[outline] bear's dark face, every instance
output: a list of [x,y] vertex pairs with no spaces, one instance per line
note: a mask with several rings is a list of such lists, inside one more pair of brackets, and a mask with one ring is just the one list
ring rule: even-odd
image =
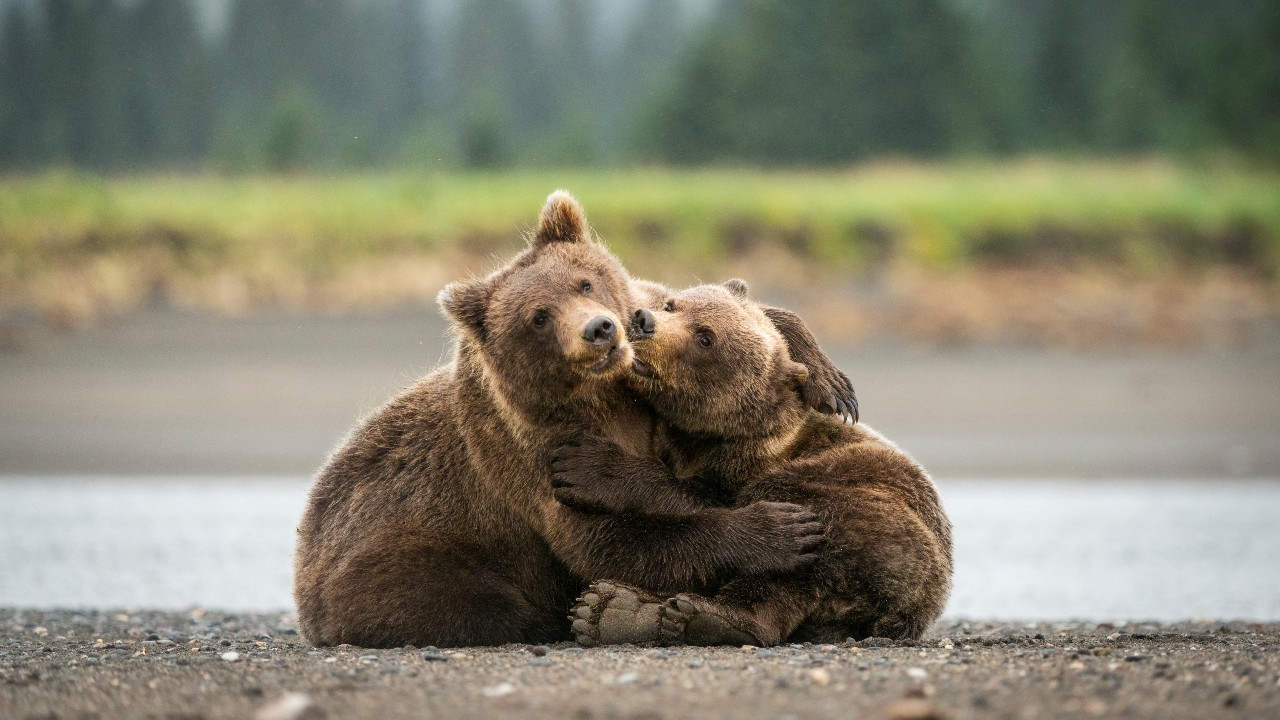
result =
[[461,352],[475,352],[482,360],[486,373],[505,404],[517,410],[530,422],[544,421],[568,405],[594,402],[629,373],[632,357],[623,322],[632,308],[629,278],[619,262],[594,238],[577,201],[560,190],[549,198],[527,249],[504,268],[483,279],[446,286],[438,300],[463,333]]
[[666,296],[653,309],[653,335],[634,340],[635,358],[630,383],[668,423],[690,434],[730,438],[773,436],[797,425],[806,411],[796,391],[808,379],[808,368],[790,359],[785,341],[763,311],[745,296],[745,285],[732,281],[724,285],[703,285]]

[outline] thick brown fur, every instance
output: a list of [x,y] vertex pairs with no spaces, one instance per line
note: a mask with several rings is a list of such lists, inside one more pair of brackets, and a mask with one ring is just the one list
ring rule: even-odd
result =
[[[634,342],[637,362],[636,388],[660,416],[658,447],[666,463],[629,455],[606,442],[592,441],[560,450],[554,471],[562,501],[600,511],[679,517],[711,502],[786,502],[814,510],[827,532],[813,566],[776,574],[743,573],[709,593],[694,587],[667,601],[657,636],[636,635],[629,640],[737,644],[748,636],[760,645],[803,640],[830,641],[873,636],[918,639],[941,613],[949,596],[952,567],[950,526],[929,476],[914,460],[869,428],[808,410],[798,390],[807,381],[810,371],[789,359],[788,346],[769,317],[736,285],[702,286],[670,296],[655,308],[656,330],[650,338]],[[630,599],[671,595],[668,589],[641,586],[627,590]],[[579,606],[575,628],[591,625],[584,618],[610,618],[598,608]],[[620,636],[608,627],[591,627],[584,639]],[[589,472],[605,456],[616,459],[605,472]],[[598,585],[584,597],[600,603]],[[605,582],[611,594],[622,590]]]
[[560,190],[549,197],[526,250],[488,277],[449,285],[438,300],[455,325],[457,340],[454,361],[417,382],[360,423],[318,474],[299,528],[295,564],[295,593],[301,629],[308,639],[319,645],[347,643],[366,646],[495,644],[569,639],[564,613],[588,577],[611,577],[648,586],[693,589],[714,587],[734,575],[788,572],[809,563],[820,532],[811,513],[791,504],[770,501],[698,508],[677,518],[629,517],[580,512],[555,501],[549,475],[551,450],[586,434],[597,435],[634,457],[650,453],[653,422],[649,408],[625,385],[633,355],[622,328],[639,301],[657,292],[657,286],[634,282],[594,236],[576,200]]

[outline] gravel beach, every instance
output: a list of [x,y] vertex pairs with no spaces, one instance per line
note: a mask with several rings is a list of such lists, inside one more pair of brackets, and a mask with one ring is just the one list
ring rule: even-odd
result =
[[773,648],[645,648],[626,646],[583,649],[567,644],[544,647],[358,649],[351,647],[313,649],[297,634],[294,616],[287,614],[227,614],[199,609],[180,613],[0,610],[0,718],[317,718],[321,717],[562,718],[823,718],[1118,717],[1151,718],[1280,717],[1280,624],[1203,622],[1170,624],[1044,623],[1021,625],[956,621],[939,623],[920,644],[904,645],[873,639],[829,645],[792,645]]

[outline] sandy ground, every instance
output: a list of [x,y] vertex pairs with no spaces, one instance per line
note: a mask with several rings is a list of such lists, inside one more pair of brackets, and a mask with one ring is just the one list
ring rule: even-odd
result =
[[291,616],[226,615],[200,611],[176,614],[73,613],[0,610],[0,718],[249,718],[288,693],[302,694],[311,714],[286,714],[282,717],[598,718],[661,719],[690,718],[974,718],[1134,717],[1145,718],[1280,717],[1280,624],[1229,624],[1126,625],[1053,623],[1017,627],[977,622],[940,624],[920,643],[901,647],[874,639],[821,646],[795,645],[772,648],[643,648],[623,646],[584,650],[567,644],[537,648],[509,645],[496,648],[363,650],[349,647],[314,649],[298,637]]
[[[310,474],[356,419],[448,356],[445,324],[434,307],[366,316],[335,317],[270,315],[231,320],[165,310],[138,313],[79,333],[35,334],[0,356],[0,474]],[[895,345],[843,346],[829,338],[818,338],[855,381],[865,421],[901,444],[938,477],[1165,477],[1280,476],[1280,331],[1235,349],[1140,350],[1081,353],[1048,349],[975,347],[938,351]]]

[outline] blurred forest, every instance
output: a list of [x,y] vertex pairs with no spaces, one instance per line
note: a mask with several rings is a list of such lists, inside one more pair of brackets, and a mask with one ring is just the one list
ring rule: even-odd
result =
[[56,165],[106,171],[167,169],[245,171],[351,168],[600,167],[654,163],[777,166],[838,166],[882,156],[939,157],[1041,153],[1077,155],[1162,154],[1184,157],[1233,155],[1257,164],[1280,165],[1280,4],[1271,0],[916,0],[755,0],[717,3],[686,0],[440,0],[8,0],[0,17],[0,169],[19,170]]

